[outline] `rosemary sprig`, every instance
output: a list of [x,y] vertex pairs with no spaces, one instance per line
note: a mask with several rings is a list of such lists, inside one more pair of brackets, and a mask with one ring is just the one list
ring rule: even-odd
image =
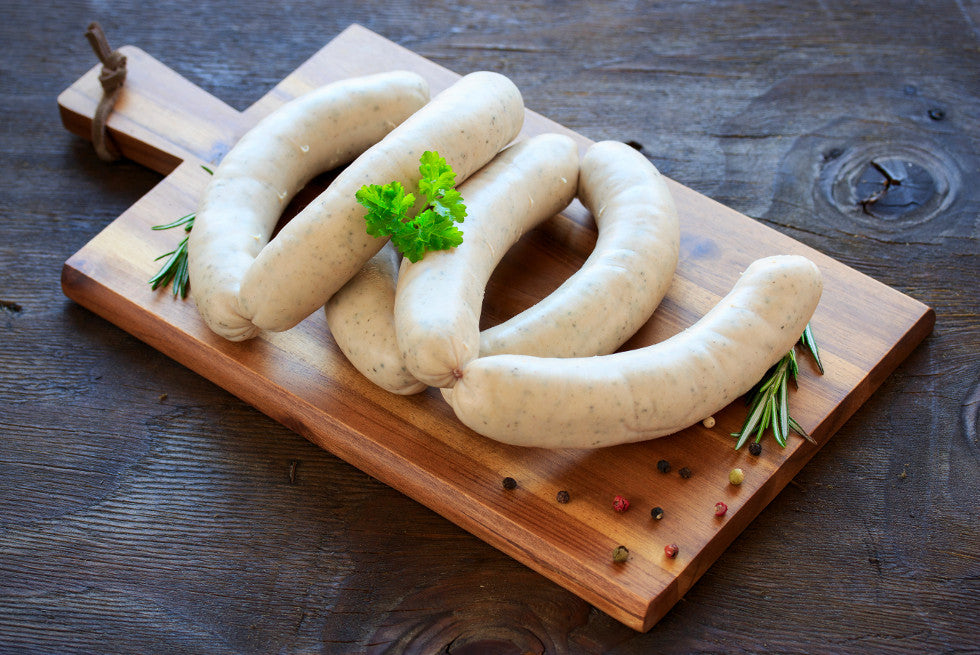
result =
[[[816,441],[790,416],[788,406],[788,384],[790,377],[796,387],[799,369],[794,347],[777,362],[754,388],[750,396],[748,415],[740,431],[731,435],[737,438],[736,450],[742,447],[754,434],[756,442],[760,442],[766,430],[771,428],[774,438],[780,446],[785,447],[791,430],[799,434],[812,443]],[[822,375],[824,369],[819,357],[819,351],[808,323],[799,342],[806,347],[813,357]]]
[[[154,261],[167,258],[159,271],[148,282],[153,290],[171,285],[174,297],[183,299],[187,296],[189,285],[189,278],[187,258],[188,236],[193,227],[196,214],[190,213],[170,223],[152,226],[153,231],[165,230],[180,226],[184,227],[185,236],[178,244],[175,249],[156,257]],[[201,168],[210,174],[214,174],[212,170],[202,164]]]
[[[189,283],[187,259],[187,252],[188,236],[184,236],[175,249],[155,258],[154,262],[167,257],[166,261],[156,275],[149,280],[152,290],[172,284],[172,289],[174,297],[186,298]],[[189,233],[192,229],[196,213],[190,213],[173,222],[163,225],[152,226],[152,230],[165,230],[183,225],[185,233]]]

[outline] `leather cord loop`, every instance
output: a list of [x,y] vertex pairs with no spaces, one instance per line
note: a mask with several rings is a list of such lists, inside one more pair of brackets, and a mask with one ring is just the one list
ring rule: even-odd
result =
[[103,66],[99,78],[103,91],[103,95],[97,107],[92,124],[92,141],[97,154],[101,160],[109,162],[118,160],[121,156],[121,152],[108,133],[107,121],[117,99],[126,77],[126,57],[116,50],[112,50],[109,46],[104,32],[98,22],[92,22],[88,27],[85,35]]

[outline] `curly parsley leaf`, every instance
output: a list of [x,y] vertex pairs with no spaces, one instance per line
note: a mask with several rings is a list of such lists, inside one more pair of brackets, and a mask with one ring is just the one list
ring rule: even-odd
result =
[[411,194],[406,194],[400,182],[395,181],[383,186],[377,185],[364,185],[356,192],[355,196],[359,203],[368,209],[365,219],[367,223],[367,234],[378,237],[391,235],[391,226],[404,221],[410,208],[414,205],[415,197]]
[[455,173],[445,159],[433,151],[426,151],[420,158],[418,193],[426,200],[426,205],[415,217],[410,217],[409,213],[416,201],[416,196],[406,192],[397,180],[384,185],[364,185],[355,194],[356,200],[368,210],[365,219],[368,234],[378,237],[390,237],[394,246],[412,262],[418,262],[427,251],[448,249],[462,244],[463,234],[454,224],[463,222],[466,215],[466,208],[461,196],[455,188]]

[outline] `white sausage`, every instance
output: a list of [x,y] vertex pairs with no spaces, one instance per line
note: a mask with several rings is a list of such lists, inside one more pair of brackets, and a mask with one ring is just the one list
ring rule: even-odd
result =
[[467,215],[462,226],[463,242],[454,249],[428,252],[419,262],[403,261],[398,282],[395,304],[395,326],[398,342],[409,371],[422,382],[439,387],[452,386],[460,369],[478,354],[480,337],[479,322],[486,285],[492,272],[508,249],[529,229],[564,209],[575,196],[578,176],[579,157],[576,142],[563,134],[544,134],[518,143],[506,149],[458,189],[467,208]]
[[192,296],[203,319],[214,332],[233,341],[248,339],[259,331],[239,309],[238,294],[243,277],[269,239],[283,211],[294,195],[314,176],[352,160],[429,101],[428,85],[423,78],[412,72],[395,72],[354,78],[329,84],[290,101],[260,121],[235,144],[217,167],[201,201],[189,239],[188,265]]
[[476,432],[499,441],[523,446],[590,448],[644,440],[677,432],[721,410],[757,383],[769,369],[797,343],[817,304],[823,287],[819,270],[811,261],[798,255],[766,257],[751,264],[727,295],[695,325],[665,341],[631,351],[587,358],[544,358],[521,355],[496,355],[473,360],[463,371],[463,376],[446,395],[459,419]]
[[611,353],[629,339],[650,317],[665,295],[675,273],[679,250],[679,224],[673,200],[662,175],[645,156],[623,142],[607,141],[593,144],[582,157],[578,193],[580,200],[593,215],[598,231],[598,238],[593,251],[580,268],[553,292],[528,309],[481,333],[480,356],[506,353],[556,357],[579,357]]
[[436,97],[351,163],[330,186],[289,222],[258,256],[244,276],[239,294],[239,306],[242,314],[263,330],[282,331],[292,327],[318,309],[384,245],[385,240],[367,235],[364,217],[366,210],[355,200],[355,193],[363,184],[385,184],[397,179],[407,190],[414,190],[420,177],[419,160],[423,151],[436,150],[453,168],[459,185],[517,136],[524,121],[524,106],[519,90],[508,78],[493,72],[475,72],[464,77]]
[[335,341],[354,367],[375,384],[393,393],[404,395],[417,393],[427,388],[426,384],[420,382],[408,372],[395,336],[394,307],[398,268],[402,257],[389,241],[356,275],[328,300],[324,307],[327,323]]

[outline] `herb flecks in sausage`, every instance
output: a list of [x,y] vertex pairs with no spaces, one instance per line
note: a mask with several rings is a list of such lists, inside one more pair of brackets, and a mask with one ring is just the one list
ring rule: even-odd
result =
[[[355,160],[423,107],[429,100],[428,83],[420,76],[405,70],[340,80],[323,86],[282,105],[244,134],[221,161],[201,198],[188,244],[188,270],[196,306],[206,324],[218,335],[236,342],[253,337],[262,329],[285,329],[297,313],[307,317],[322,301],[307,312],[300,301],[313,276],[290,276],[276,282],[275,297],[282,305],[242,292],[250,273],[271,245],[276,254],[288,237],[270,239],[286,205],[315,175]],[[322,268],[306,237],[282,259],[314,268]],[[294,219],[288,224],[300,232],[307,232],[309,225]],[[259,311],[277,315],[266,324],[256,318]],[[351,276],[373,253],[369,252],[351,272]],[[329,268],[315,278],[331,279]],[[350,202],[354,205],[353,193],[360,184],[350,190]],[[347,226],[338,222],[340,231]]]
[[361,270],[326,302],[324,312],[329,330],[335,342],[353,366],[374,384],[392,393],[403,395],[419,393],[428,387],[409,373],[397,344],[394,323],[394,307],[398,270],[402,257],[389,241]]
[[[463,77],[430,100],[345,168],[321,194],[300,211],[262,250],[242,278],[237,300],[241,311],[257,328],[278,332],[291,328],[322,306],[381,249],[386,241],[368,235],[364,226],[364,208],[354,196],[364,184],[395,180],[412,189],[420,179],[419,162],[422,151],[436,151],[453,167],[459,185],[489,161],[520,133],[526,111],[518,88],[503,75],[482,70]],[[488,123],[493,115],[499,120]]]
[[[464,370],[464,377],[453,387],[450,401],[458,418],[478,433],[505,443],[528,446],[590,448],[645,440],[677,432],[722,409],[749,390],[792,346],[814,312],[823,287],[818,266],[800,255],[766,257],[751,264],[727,295],[699,321],[670,339],[642,348],[593,357],[560,358],[519,355],[495,355],[474,359]],[[686,379],[697,380],[697,384],[681,383]]]
[[480,318],[486,287],[492,273],[502,257],[524,233],[563,210],[572,201],[577,188],[579,157],[576,143],[566,135],[548,133],[521,140],[498,153],[487,165],[458,187],[467,204],[466,239],[458,248],[430,253],[418,262],[404,261],[399,272],[395,309],[396,336],[408,369],[418,380],[437,387],[452,387],[459,381],[467,363],[477,356],[480,349]]
[[592,212],[599,235],[592,253],[578,270],[550,294],[516,316],[483,331],[480,337],[480,356],[508,353],[553,357],[580,357],[612,353],[630,338],[649,319],[669,288],[678,262],[680,233],[678,213],[665,179],[645,156],[625,144],[611,141],[601,141],[590,146],[581,160],[577,193],[584,206]]

